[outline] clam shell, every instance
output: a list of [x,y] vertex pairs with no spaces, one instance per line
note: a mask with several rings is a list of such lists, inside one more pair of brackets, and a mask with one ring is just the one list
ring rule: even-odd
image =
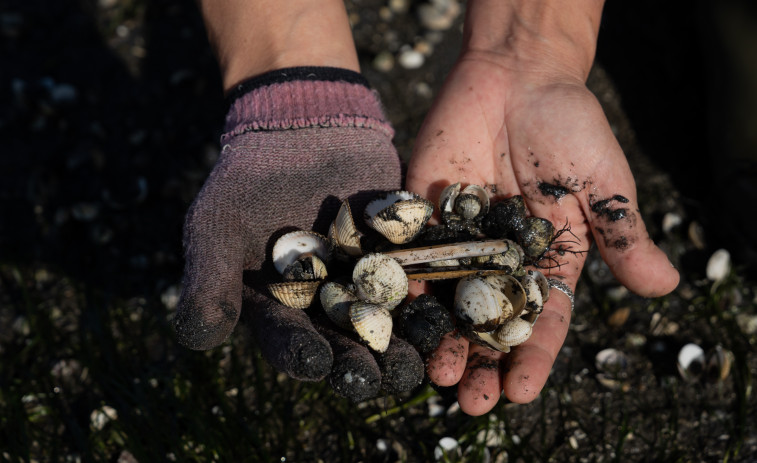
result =
[[301,256],[291,264],[286,267],[282,273],[283,281],[296,281],[319,280],[324,280],[328,274],[325,263],[317,256],[311,253],[306,253]]
[[465,219],[469,220],[484,215],[488,213],[490,201],[487,193],[484,188],[478,185],[472,184],[462,190],[455,200],[454,211]]
[[272,283],[268,285],[268,289],[272,296],[278,300],[282,304],[288,307],[298,309],[305,309],[311,305],[318,291],[318,288],[322,281],[292,281],[288,282]]
[[683,379],[690,381],[695,381],[700,378],[705,368],[705,354],[703,349],[695,343],[688,343],[679,351],[677,365],[679,372]]
[[529,322],[521,318],[514,318],[498,329],[494,335],[495,338],[501,345],[509,347],[516,346],[526,341],[532,335],[532,323]]
[[355,265],[352,276],[356,289],[356,295],[362,300],[376,304],[381,304],[390,310],[400,304],[407,294],[408,290],[408,279],[401,265],[395,260],[383,254],[373,253],[362,257]]
[[525,290],[518,280],[514,277],[510,275],[489,275],[484,278],[485,282],[505,295],[510,304],[511,308],[510,312],[505,311],[503,314],[504,318],[503,322],[519,316],[526,306],[527,299]]
[[372,349],[378,352],[384,352],[388,347],[391,336],[393,323],[391,315],[387,309],[383,306],[362,301],[358,301],[351,304],[349,310],[350,319],[355,330],[358,334],[368,345]]
[[353,257],[357,257],[362,255],[361,239],[362,235],[357,229],[348,201],[344,200],[339,210],[330,230],[330,236],[337,246],[349,256]]
[[520,282],[526,293],[526,309],[529,313],[538,314],[542,312],[544,304],[541,288],[535,276],[532,273],[528,272],[520,278]]
[[471,326],[474,331],[488,332],[497,328],[513,311],[512,305],[503,292],[489,284],[483,279],[477,276],[471,276],[461,279],[457,284],[454,302],[454,313],[458,320]]
[[282,274],[286,268],[304,254],[313,253],[325,262],[329,261],[330,254],[328,239],[324,236],[315,232],[309,231],[294,231],[281,236],[274,245],[272,252],[272,257],[273,263],[277,271]]
[[321,304],[327,316],[338,326],[342,328],[351,330],[353,327],[349,313],[349,308],[352,303],[359,300],[351,289],[337,282],[326,282],[321,286],[319,296]]
[[391,242],[395,244],[404,244],[410,242],[421,232],[433,213],[433,203],[413,193],[404,191],[399,191],[385,194],[372,201],[366,206],[365,217],[367,223]]
[[506,251],[500,253],[487,256],[483,256],[474,258],[475,263],[490,267],[505,269],[509,273],[513,273],[523,265],[524,257],[524,253],[518,244],[513,241],[505,239],[504,241],[509,245]]
[[461,188],[460,182],[456,182],[458,183],[451,184],[444,188],[441,193],[439,199],[439,206],[441,214],[448,214],[454,212],[455,201],[460,192]]

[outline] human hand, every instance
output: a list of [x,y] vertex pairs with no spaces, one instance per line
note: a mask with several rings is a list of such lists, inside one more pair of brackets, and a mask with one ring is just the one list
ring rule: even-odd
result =
[[377,395],[380,387],[390,393],[405,391],[417,385],[423,377],[423,364],[417,352],[407,343],[394,337],[387,352],[374,356],[367,347],[333,328],[323,317],[311,322],[312,307],[306,311],[284,307],[269,297],[264,285],[278,277],[269,260],[273,237],[294,228],[325,232],[343,199],[349,198],[355,208],[378,191],[398,189],[400,182],[400,163],[391,141],[392,130],[384,120],[377,98],[358,73],[330,68],[296,68],[269,73],[250,82],[251,87],[231,104],[220,158],[187,214],[184,239],[186,260],[183,291],[174,323],[179,342],[192,349],[211,349],[228,339],[242,313],[268,362],[295,379],[313,381],[327,377],[335,391],[357,402]]
[[[678,283],[678,274],[662,251],[649,238],[639,212],[634,181],[625,158],[598,103],[584,84],[588,71],[587,65],[559,66],[559,53],[546,53],[539,60],[523,60],[524,53],[515,54],[473,46],[470,32],[464,51],[442,88],[418,135],[408,170],[406,188],[434,200],[449,183],[487,185],[494,199],[522,195],[531,214],[549,219],[558,227],[569,224],[573,251],[587,250],[595,241],[603,258],[620,282],[642,296],[652,297],[669,293]],[[486,413],[495,405],[502,391],[512,402],[523,403],[533,400],[540,392],[566,336],[571,315],[571,302],[565,293],[553,290],[534,328],[531,338],[508,354],[495,352],[448,333],[428,362],[427,371],[431,381],[443,387],[458,384],[458,400],[463,411],[474,416]],[[585,252],[566,252],[555,256],[560,264],[544,270],[548,278],[558,279],[574,290],[585,260]],[[470,2],[466,28],[481,11]],[[428,289],[415,286],[414,293]]]

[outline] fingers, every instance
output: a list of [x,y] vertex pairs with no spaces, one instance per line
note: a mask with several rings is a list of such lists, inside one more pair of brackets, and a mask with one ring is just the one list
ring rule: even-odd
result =
[[383,353],[376,354],[376,358],[381,372],[381,388],[389,394],[393,394],[410,391],[422,382],[424,375],[424,364],[419,354],[415,348],[402,339],[392,335],[388,349]]
[[462,378],[467,363],[469,344],[468,340],[454,332],[452,332],[443,336],[438,347],[430,356],[427,361],[427,373],[430,379],[434,384],[445,387],[457,384]]
[[173,321],[178,341],[188,348],[199,350],[207,350],[224,342],[232,332],[239,318],[242,294],[243,244],[239,236],[224,230],[223,225],[229,223],[229,217],[223,217],[224,211],[210,207],[203,207],[196,203],[188,212],[184,240],[186,259],[182,292],[176,316]]
[[250,286],[245,286],[244,306],[246,315],[249,319],[248,323],[263,355],[271,366],[297,380],[312,381],[321,380],[331,372],[334,356],[332,349],[328,341],[318,333],[304,310],[288,308],[256,292]]
[[[503,379],[503,392],[510,401],[517,403],[528,403],[536,398],[546,383],[555,360],[560,351],[568,331],[571,315],[570,309],[571,303],[567,296],[559,291],[553,289],[544,309],[534,326],[532,335],[526,342],[514,349],[508,357]],[[575,287],[575,282],[570,282],[569,287]]]
[[500,369],[501,361],[505,354],[477,345],[471,345],[467,367],[458,387],[458,402],[462,411],[471,416],[478,416],[488,412],[495,406],[499,399],[502,388]]

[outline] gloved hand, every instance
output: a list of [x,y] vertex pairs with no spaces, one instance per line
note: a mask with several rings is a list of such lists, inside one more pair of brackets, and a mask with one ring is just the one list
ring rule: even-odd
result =
[[342,200],[349,198],[354,211],[361,211],[364,203],[379,191],[399,189],[401,179],[400,162],[391,141],[393,132],[382,113],[378,98],[361,75],[345,69],[321,68],[283,68],[246,81],[231,94],[220,158],[187,214],[184,235],[186,260],[182,294],[174,323],[179,342],[192,349],[211,349],[227,340],[243,312],[266,360],[274,367],[298,380],[317,381],[327,376],[336,392],[357,402],[375,396],[381,387],[391,394],[418,386],[425,372],[421,358],[409,344],[394,337],[386,353],[374,356],[366,347],[320,318],[314,322],[309,314],[319,311],[318,303],[304,311],[283,306],[269,296],[264,285],[279,278],[270,261],[270,250],[276,237],[293,229],[314,230],[325,234]]

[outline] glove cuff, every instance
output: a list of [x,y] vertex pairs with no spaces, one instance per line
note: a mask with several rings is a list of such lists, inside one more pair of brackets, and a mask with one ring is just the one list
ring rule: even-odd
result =
[[298,67],[273,71],[243,82],[229,96],[229,109],[221,141],[226,144],[233,136],[252,131],[269,131],[316,127],[357,127],[381,130],[391,137],[394,133],[383,112],[377,93],[369,88],[367,80],[358,73],[343,69],[323,67]]

